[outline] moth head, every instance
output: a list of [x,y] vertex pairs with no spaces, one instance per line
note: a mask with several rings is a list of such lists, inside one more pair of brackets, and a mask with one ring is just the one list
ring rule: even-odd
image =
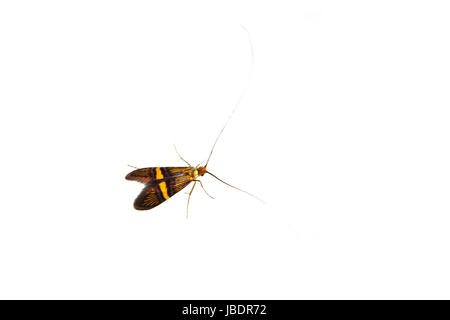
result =
[[199,176],[203,176],[206,172],[206,167],[202,166],[198,166],[200,167],[197,167],[197,171]]

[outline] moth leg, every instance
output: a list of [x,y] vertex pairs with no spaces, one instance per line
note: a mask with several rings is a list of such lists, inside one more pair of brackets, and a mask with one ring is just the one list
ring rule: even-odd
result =
[[195,181],[191,190],[189,193],[187,204],[186,217],[187,219],[188,217],[188,210],[189,206],[190,198],[195,186],[197,181]]
[[130,165],[127,166],[137,169],[138,169],[140,168]]
[[175,145],[174,143],[174,147],[176,152],[180,159],[186,163],[186,165],[187,163],[189,167],[192,167],[192,165],[187,162],[179,153],[177,150],[176,146]]
[[203,185],[201,180],[194,180],[195,182],[199,182],[202,188],[206,194],[208,196],[212,199],[214,199],[214,197],[209,194],[205,189]]

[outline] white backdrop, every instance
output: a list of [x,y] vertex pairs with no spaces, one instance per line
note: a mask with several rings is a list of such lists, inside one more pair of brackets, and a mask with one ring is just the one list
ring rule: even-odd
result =
[[[2,154],[0,158],[0,298],[187,298],[276,298],[450,298],[450,208],[449,95],[450,75],[450,7],[447,1],[274,1],[1,1],[0,8],[0,126]],[[209,199],[200,188],[193,192],[189,219],[184,218],[187,196],[183,191],[152,211],[134,211],[133,202],[143,185],[123,179],[133,166],[182,166],[172,145],[192,164],[205,160],[217,135],[246,84],[250,64],[249,43],[241,24],[249,30],[255,48],[253,82],[218,144],[208,169],[216,175],[265,199],[267,206],[205,175],[203,183],[216,200]]]

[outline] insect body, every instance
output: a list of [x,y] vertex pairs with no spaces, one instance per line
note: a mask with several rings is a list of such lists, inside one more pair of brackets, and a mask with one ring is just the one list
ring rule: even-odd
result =
[[200,182],[197,178],[204,175],[207,172],[205,167],[200,166],[198,167],[157,167],[137,169],[129,173],[126,177],[127,180],[134,180],[146,184],[146,185],[133,204],[136,210],[146,210],[154,208],[184,188],[189,184],[194,181],[194,187],[196,182]]
[[261,200],[252,194],[236,187],[224,181],[213,174],[206,169],[218,139],[223,131],[224,127],[217,138],[210,153],[205,166],[199,166],[193,167],[177,153],[181,159],[189,165],[189,167],[155,167],[136,169],[128,174],[125,178],[128,180],[136,181],[146,184],[144,188],[135,200],[134,205],[135,209],[140,210],[148,210],[157,206],[184,188],[193,181],[193,186],[189,194],[187,205],[187,213],[189,206],[189,200],[197,182],[199,183],[207,195],[212,198],[205,190],[202,183],[198,178],[206,173],[223,183],[233,188],[248,194],[256,198],[261,201]]

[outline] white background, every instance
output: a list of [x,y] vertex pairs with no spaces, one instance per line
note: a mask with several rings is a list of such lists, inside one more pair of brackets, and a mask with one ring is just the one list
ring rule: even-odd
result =
[[[450,298],[450,151],[450,94],[450,6],[444,1],[2,1],[0,5],[0,122],[1,145],[0,170],[0,298],[133,298],[142,299],[199,298],[306,299],[319,298]],[[219,131],[246,85],[251,62],[248,38],[241,24],[251,33],[254,49],[254,70],[252,83],[218,144],[208,169],[222,178],[265,199],[267,206],[205,175],[203,183],[216,200],[209,199],[199,187],[192,196],[189,220],[185,216],[187,195],[183,191],[152,211],[134,211],[133,202],[143,186],[123,179],[133,166],[182,166],[173,149],[174,142],[183,156],[194,164],[205,160]]]

